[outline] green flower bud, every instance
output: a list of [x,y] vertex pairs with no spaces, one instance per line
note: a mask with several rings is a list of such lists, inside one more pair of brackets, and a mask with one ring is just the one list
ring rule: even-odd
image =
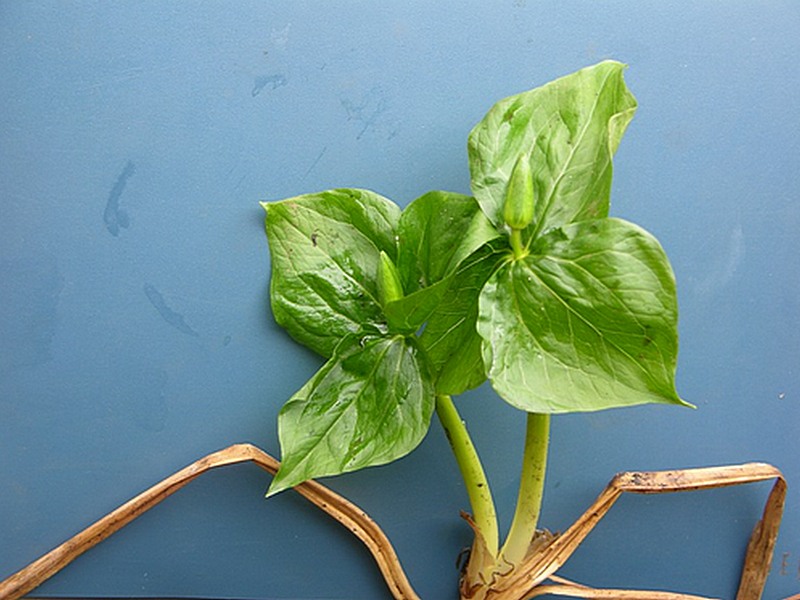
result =
[[398,272],[392,260],[385,252],[381,251],[380,254],[378,268],[378,294],[381,305],[384,306],[393,301],[398,300],[404,297],[404,293]]
[[511,173],[509,180],[504,203],[504,221],[513,230],[522,230],[532,223],[534,215],[534,197],[533,180],[528,157],[524,155],[518,158]]

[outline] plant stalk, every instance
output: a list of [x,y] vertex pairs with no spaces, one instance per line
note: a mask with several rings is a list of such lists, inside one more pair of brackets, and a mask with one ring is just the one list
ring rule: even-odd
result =
[[449,395],[439,394],[436,398],[436,412],[453,451],[467,491],[473,514],[473,521],[483,537],[488,551],[493,556],[497,556],[499,545],[499,534],[495,506],[484,470],[466,427]]
[[521,477],[517,505],[509,533],[501,552],[503,560],[513,565],[519,565],[525,558],[536,531],[541,509],[545,477],[549,439],[549,414],[528,413],[527,418],[525,442]]
[[522,229],[511,229],[510,242],[512,247],[514,259],[518,260],[525,257],[528,253],[522,240]]

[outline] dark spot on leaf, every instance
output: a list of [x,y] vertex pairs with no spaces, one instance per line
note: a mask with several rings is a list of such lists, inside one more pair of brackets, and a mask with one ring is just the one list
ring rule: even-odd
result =
[[313,246],[316,247],[317,247],[317,233],[315,232],[311,234],[311,239],[310,237]]
[[517,102],[507,110],[503,116],[502,121],[509,124],[512,120],[516,112],[520,107],[520,106]]

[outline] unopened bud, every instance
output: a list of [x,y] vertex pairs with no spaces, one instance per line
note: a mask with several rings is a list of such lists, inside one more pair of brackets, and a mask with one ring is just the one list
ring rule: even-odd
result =
[[392,260],[385,252],[381,251],[380,254],[378,268],[378,296],[382,306],[386,306],[390,302],[403,298],[404,294],[399,275],[395,266]]
[[533,180],[528,157],[524,155],[519,157],[515,164],[508,182],[504,205],[504,221],[513,230],[522,230],[532,223],[534,215],[534,197]]

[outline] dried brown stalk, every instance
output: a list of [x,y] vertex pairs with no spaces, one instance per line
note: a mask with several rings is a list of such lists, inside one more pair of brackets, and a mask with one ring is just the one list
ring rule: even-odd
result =
[[[768,498],[762,517],[751,534],[736,600],[759,600],[770,568],[785,501],[786,484],[781,472],[769,464],[751,463],[742,465],[655,472],[629,472],[618,474],[583,515],[564,533],[543,546],[539,545],[518,568],[490,583],[490,589],[480,597],[493,600],[522,600],[540,595],[539,586],[557,571],[624,492],[644,494],[653,494],[724,487],[774,479],[776,481]],[[701,598],[697,596],[651,592],[634,592],[622,590],[602,591],[584,589],[582,598],[636,598],[641,600]],[[558,586],[549,586],[549,593],[576,596],[574,584],[562,586],[562,592],[557,591]],[[462,597],[478,597],[466,595],[462,584]]]
[[[496,576],[491,582],[469,580],[469,568],[460,592],[463,599],[523,600],[547,594],[592,599],[637,600],[711,600],[700,596],[670,592],[596,589],[572,582],[554,575],[623,492],[651,494],[715,488],[776,479],[762,517],[751,534],[736,600],[759,600],[770,566],[785,499],[786,483],[779,470],[762,462],[744,465],[658,472],[630,472],[617,475],[584,514],[563,535],[543,537],[533,543],[528,557],[518,568]],[[21,598],[81,555],[206,471],[222,466],[251,461],[274,475],[280,463],[265,452],[249,444],[238,444],[206,456],[160,482],[99,520],[42,557],[0,583],[0,600],[14,600]],[[395,600],[420,600],[409,582],[387,537],[372,519],[355,505],[317,482],[309,481],[293,489],[342,524],[365,544],[375,560]],[[473,558],[481,549],[473,546]],[[800,600],[799,594],[785,600]]]
[[[210,469],[250,461],[274,475],[279,467],[279,462],[262,450],[250,444],[237,444],[204,457],[158,483],[99,520],[51,551],[0,583],[0,600],[15,600],[22,597],[48,579],[83,553],[99,543],[185,485]],[[339,495],[318,483],[310,481],[295,487],[295,491],[342,524],[365,544],[374,558],[394,597],[399,600],[419,600],[404,573],[394,550],[387,537],[372,519],[359,508]]]

